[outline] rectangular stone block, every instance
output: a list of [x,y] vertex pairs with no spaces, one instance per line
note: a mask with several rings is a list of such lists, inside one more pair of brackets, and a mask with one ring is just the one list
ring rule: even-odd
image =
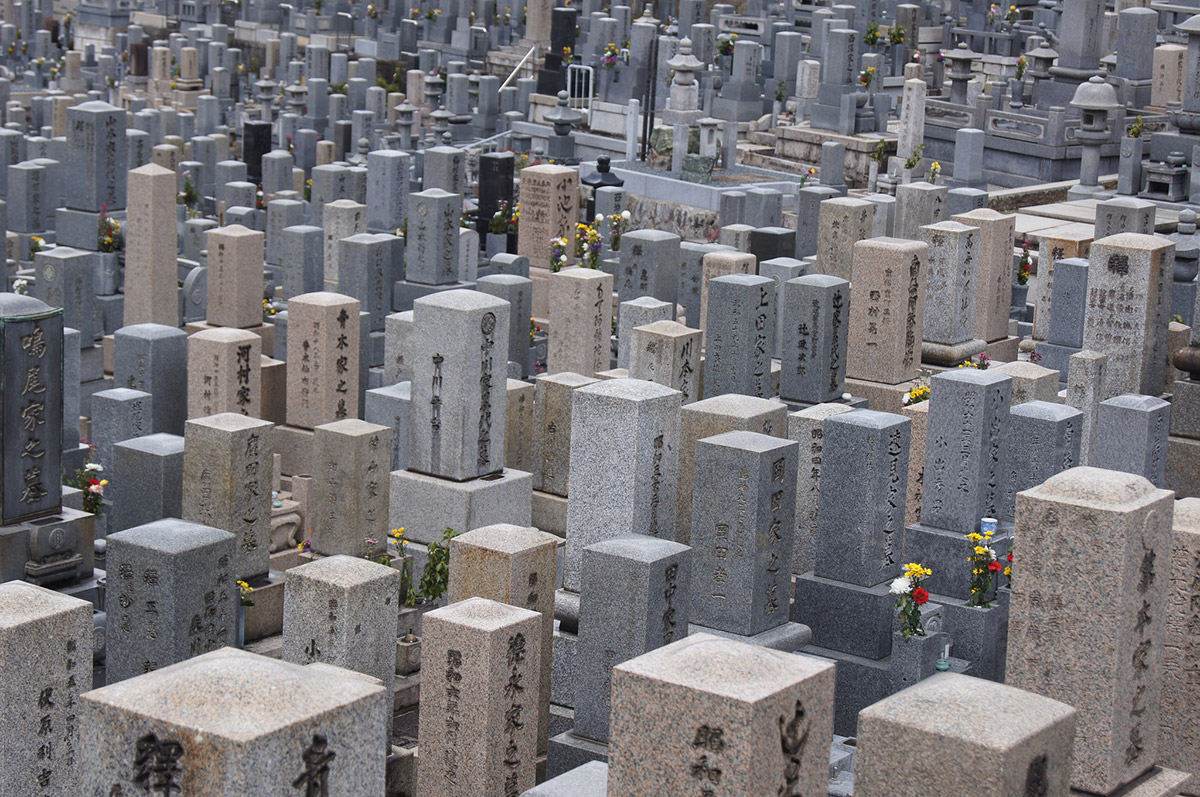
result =
[[1155,397],[1126,394],[1100,402],[1097,420],[1097,442],[1094,459],[1095,467],[1137,474],[1146,478],[1157,487],[1165,487],[1166,458],[1170,423],[1171,403]]
[[412,396],[408,451],[411,470],[460,481],[499,472],[503,468],[506,414],[508,329],[510,307],[507,302],[475,291],[455,290],[425,297],[414,303],[414,320]]
[[820,202],[816,249],[817,269],[819,273],[849,281],[851,277],[852,252],[854,244],[858,241],[874,237],[873,229],[876,210],[874,203],[862,199],[846,197],[833,197]]
[[[1073,788],[1106,795],[1148,770],[1157,760],[1165,619],[1170,563],[1172,493],[1157,489],[1139,476],[1090,468],[1072,468],[1017,496],[1016,524],[1021,536],[1012,583],[1006,675],[1007,684],[1071,704],[1078,712],[1070,782]],[[1086,569],[1078,567],[1081,545],[1088,549]],[[1104,583],[1103,590],[1088,585],[1089,579]],[[1096,679],[1096,672],[1110,673],[1108,678]]]
[[359,301],[330,292],[318,292],[295,297],[289,301],[288,318],[287,420],[289,425],[310,429],[330,421],[354,417],[359,387],[359,369],[353,365],[359,362],[361,326],[358,322]]
[[178,435],[182,433],[188,404],[180,399],[179,392],[187,386],[188,338],[185,332],[175,327],[153,324],[136,324],[118,329],[114,334],[114,385],[149,393],[161,397],[155,408],[154,431]]
[[364,419],[370,423],[384,426],[390,429],[391,437],[391,459],[389,472],[407,468],[407,454],[409,415],[411,399],[411,382],[404,381],[389,386],[366,391]]
[[1008,335],[1008,321],[1012,287],[1012,252],[1015,233],[1015,214],[1002,214],[985,207],[952,216],[952,221],[979,228],[979,252],[977,277],[975,281],[975,328],[973,337],[987,341],[1001,340]]
[[[147,793],[146,785],[161,794],[227,793],[248,794],[258,790],[278,794],[326,791],[356,797],[383,793],[387,750],[386,719],[390,712],[385,692],[377,680],[322,663],[305,667],[226,647],[165,669],[90,692],[80,703],[80,744],[85,793]],[[210,699],[196,701],[197,690]]]
[[785,793],[818,794],[828,789],[829,756],[833,719],[834,664],[828,661],[771,650],[699,633],[616,666],[613,675],[613,720],[611,732],[608,787],[611,793],[662,797],[698,792],[697,786],[722,788],[736,794],[772,794],[783,788]]
[[633,379],[610,379],[572,391],[570,481],[589,485],[589,489],[578,493],[568,504],[567,539],[564,588],[579,592],[582,551],[588,544],[631,533],[671,539],[675,522],[681,393],[657,384]]
[[615,287],[620,302],[651,296],[672,305],[676,304],[679,281],[680,248],[680,237],[673,233],[652,229],[633,230],[621,236],[620,264]]
[[696,446],[696,478],[693,505],[692,543],[696,551],[696,569],[692,603],[692,621],[718,630],[750,636],[782,624],[788,620],[789,567],[795,523],[795,496],[790,488],[795,482],[797,443],[752,432],[735,431],[700,440]]
[[851,285],[846,280],[822,274],[813,274],[790,280],[784,284],[784,311],[780,325],[782,344],[779,396],[790,401],[817,404],[841,399],[845,392]]
[[1079,450],[1082,434],[1082,412],[1067,405],[1042,401],[1030,401],[1011,408],[1005,433],[1005,453],[1006,483],[1004,496],[998,519],[1008,523],[1014,519],[1016,494],[1040,484],[1050,477],[1064,470],[1080,465]]
[[120,474],[120,478],[112,482],[107,490],[110,494],[112,505],[107,525],[110,533],[170,517],[182,517],[182,493],[184,458],[184,438],[174,434],[158,433],[116,443],[114,447],[114,472]]
[[853,280],[856,300],[851,305],[846,377],[895,385],[915,378],[921,357],[920,350],[924,324],[924,307],[923,274],[928,248],[923,242],[893,238],[876,238],[858,242],[853,249]]
[[568,494],[571,435],[572,396],[575,389],[596,383],[596,379],[569,372],[537,376],[535,383],[534,454],[533,489],[563,496]]
[[233,533],[237,539],[233,569],[237,578],[243,580],[267,574],[269,567],[271,523],[271,493],[274,447],[273,424],[230,412],[187,421],[183,465],[182,519]]
[[590,377],[611,367],[610,340],[612,332],[611,296],[613,283],[613,276],[594,269],[571,268],[550,275],[549,283],[550,324],[548,346],[548,374],[569,371]]
[[188,370],[187,414],[189,418],[200,418],[222,413],[235,413],[258,418],[262,413],[262,338],[253,332],[232,328],[214,328],[195,333],[187,338]]
[[654,382],[680,391],[684,405],[699,398],[699,381],[695,375],[699,368],[700,332],[673,321],[659,321],[633,330],[634,342],[629,371],[630,377]]
[[777,313],[775,284],[768,277],[749,274],[736,274],[715,278],[708,283],[709,324],[705,340],[704,383],[708,395],[734,393],[764,398],[772,396],[770,366],[773,349]]
[[265,237],[264,233],[237,224],[210,230],[206,233],[207,257],[207,320],[211,325],[241,328],[255,327],[263,324],[262,292]]
[[819,493],[821,473],[824,465],[824,419],[850,411],[851,407],[844,404],[825,403],[787,414],[787,437],[798,444],[798,455],[796,498],[796,519],[791,560],[791,572],[796,576],[813,570],[819,512]]
[[234,626],[238,592],[233,570],[237,537],[219,529],[176,519],[165,519],[107,536],[106,645],[106,679],[110,685],[235,643],[236,635]]
[[541,662],[541,620],[536,612],[481,598],[472,598],[425,614],[423,622],[423,659],[437,675],[423,681],[419,738],[424,753],[418,758],[417,779],[421,793],[437,797],[448,795],[496,797],[522,792],[535,785],[538,723],[531,718],[540,700],[538,668]]
[[389,470],[391,448],[389,428],[354,419],[346,419],[316,427],[313,440],[314,479],[310,489],[307,521],[313,550],[324,555],[345,554],[355,556],[368,556],[382,552],[388,525],[390,487]]
[[976,282],[979,265],[980,230],[952,220],[920,227],[921,239],[929,245],[925,291],[926,299],[923,340],[948,346],[954,346],[973,339],[975,328],[975,310]]

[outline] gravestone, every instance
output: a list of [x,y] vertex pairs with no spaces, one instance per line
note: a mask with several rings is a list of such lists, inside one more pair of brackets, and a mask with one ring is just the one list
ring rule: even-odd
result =
[[221,414],[189,420],[186,425],[183,465],[182,519],[226,531],[236,536],[233,570],[236,578],[246,580],[268,574],[270,553],[272,461],[274,451],[273,424],[234,413]]
[[212,325],[247,329],[263,324],[262,290],[265,237],[263,233],[236,224],[211,230],[206,233],[208,278],[207,283],[207,320]]
[[121,478],[111,483],[107,491],[111,494],[112,508],[107,524],[108,531],[119,531],[166,518],[183,516],[182,497],[184,462],[184,437],[172,434],[156,433],[114,444],[114,472],[121,474]]
[[1096,422],[1096,445],[1093,459],[1094,467],[1136,474],[1144,477],[1157,487],[1165,487],[1166,457],[1170,424],[1171,403],[1156,397],[1131,394],[1125,394],[1100,402]]
[[178,435],[182,433],[187,409],[186,403],[173,398],[187,381],[188,338],[184,330],[157,324],[137,324],[119,328],[114,335],[114,385],[149,393],[163,398],[155,405],[154,431]]
[[922,287],[929,246],[920,241],[891,238],[874,238],[854,244],[852,281],[856,298],[850,308],[846,377],[895,385],[915,378],[920,359],[921,338],[924,326],[924,293]]
[[[358,797],[380,794],[384,789],[387,746],[383,726],[391,711],[378,681],[321,662],[304,667],[227,647],[158,671],[92,691],[80,701],[80,746],[85,792],[111,794],[251,793],[256,790],[273,793],[337,794]],[[207,701],[194,701],[195,690],[212,696]]]
[[611,299],[613,276],[600,271],[582,268],[570,268],[551,275],[549,279],[549,308],[548,373],[570,371],[589,377],[609,369],[611,361]]
[[596,383],[596,379],[568,371],[538,376],[535,382],[534,456],[533,489],[564,497],[568,495],[570,454],[571,450],[573,393],[576,389]]
[[834,664],[814,658],[776,651],[698,633],[614,667],[608,786],[612,794],[686,794],[717,785],[735,794],[822,793],[828,788],[834,678]]
[[974,338],[976,282],[979,263],[980,229],[952,221],[947,221],[921,227],[918,232],[922,239],[929,245],[925,287],[926,301],[923,330],[922,361],[941,366],[952,366],[985,351],[987,341]]
[[310,486],[308,521],[312,550],[326,556],[338,554],[374,557],[381,553],[388,522],[391,447],[390,428],[351,418],[315,427],[313,439],[313,480]]
[[291,426],[309,429],[330,421],[354,417],[359,389],[359,369],[349,364],[358,364],[361,326],[358,321],[359,301],[330,292],[317,292],[294,297],[288,302],[288,321],[287,422]]
[[803,404],[817,404],[842,399],[845,391],[848,331],[850,327],[850,283],[843,279],[822,274],[811,274],[784,283],[784,307],[780,325],[782,344],[779,395],[785,401]]
[[519,794],[535,784],[538,723],[520,718],[540,704],[538,668],[541,662],[541,620],[537,612],[481,598],[471,598],[427,613],[423,620],[423,659],[437,675],[424,680],[421,696],[419,739],[423,752],[417,763],[417,779],[422,795],[494,795]]
[[675,521],[681,392],[654,383],[631,379],[611,379],[572,391],[570,479],[573,484],[587,484],[590,488],[574,495],[567,508],[567,536],[564,589],[579,592],[582,550],[590,544],[630,533],[672,539]]
[[109,535],[107,539],[106,639],[106,679],[110,685],[231,644],[235,641],[235,607],[239,597],[233,568],[237,540],[233,534],[211,527],[176,519],[165,519]]
[[179,325],[176,256],[176,194],[177,178],[174,171],[149,163],[128,172],[128,205],[126,229],[126,268],[124,314],[124,324],[154,323],[174,327]]
[[709,395],[736,393],[763,398],[772,396],[771,363],[777,313],[775,284],[767,277],[748,274],[735,274],[711,279],[708,284],[708,305],[711,321],[705,337],[704,386]]
[[[234,328],[217,327],[200,331],[188,337],[187,414],[189,418],[198,418],[228,412],[257,417],[262,414],[262,338],[253,332]],[[171,398],[169,392],[164,398]]]
[[699,398],[699,382],[697,376],[701,336],[700,331],[689,328],[677,322],[664,320],[633,329],[633,348],[629,364],[629,376],[635,379],[651,381],[678,390],[682,395],[682,402],[686,404]]
[[787,437],[798,444],[798,454],[796,500],[796,519],[791,560],[792,573],[798,576],[811,571],[814,565],[815,545],[820,513],[820,481],[825,459],[824,450],[824,421],[828,418],[852,410],[848,405],[835,403],[822,403],[787,414]]

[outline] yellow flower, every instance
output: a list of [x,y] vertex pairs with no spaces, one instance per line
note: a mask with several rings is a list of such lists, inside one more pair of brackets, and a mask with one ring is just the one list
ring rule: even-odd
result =
[[988,549],[982,546],[975,546],[974,550],[977,555],[986,555]]
[[974,541],[978,541],[982,540],[982,535],[973,532],[965,535],[968,540]]
[[1011,574],[1011,566],[1006,566],[1003,571],[1005,576],[1010,576]]
[[99,483],[101,487],[106,486],[107,486],[109,480],[105,479],[99,482]]

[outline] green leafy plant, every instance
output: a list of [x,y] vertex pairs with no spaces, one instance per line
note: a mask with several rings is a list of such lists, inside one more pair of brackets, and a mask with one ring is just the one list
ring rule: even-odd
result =
[[787,93],[787,86],[786,81],[781,80],[777,82],[774,93],[775,101],[782,102],[786,99]]
[[863,38],[864,43],[870,46],[877,44],[880,38],[880,32],[879,25],[873,20],[868,22],[867,28]]
[[435,601],[444,594],[448,586],[449,542],[460,533],[447,526],[443,532],[441,542],[432,542],[427,546],[428,560],[423,570],[419,585],[420,596],[427,602]]
[[905,169],[914,169],[920,161],[924,148],[924,143],[917,145],[914,149],[913,153],[905,160]]
[[879,164],[882,164],[886,157],[886,151],[887,147],[885,139],[880,138],[876,146],[872,151],[869,156],[871,160]]
[[888,35],[889,44],[894,45],[904,44],[905,39],[905,31],[904,27],[898,24],[894,24],[889,28]]
[[1142,135],[1145,129],[1145,124],[1143,119],[1140,115],[1135,118],[1135,120],[1129,128],[1127,133],[1129,137],[1138,138]]

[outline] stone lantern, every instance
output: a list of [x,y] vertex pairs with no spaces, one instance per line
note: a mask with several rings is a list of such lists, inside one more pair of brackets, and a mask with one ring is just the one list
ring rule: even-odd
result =
[[584,118],[583,114],[569,107],[567,91],[558,91],[556,107],[544,115],[544,120],[553,126],[554,132],[548,139],[548,155],[556,162],[563,163],[574,160],[575,154],[575,147],[571,127],[582,122]]
[[1086,197],[1103,191],[1098,182],[1100,168],[1101,146],[1111,139],[1110,122],[1121,106],[1117,99],[1115,89],[1098,76],[1092,76],[1088,81],[1080,84],[1069,105],[1080,110],[1082,117],[1080,126],[1076,132],[1076,138],[1082,146],[1079,185],[1071,189],[1068,195]]
[[951,88],[949,101],[956,104],[963,105],[967,104],[967,84],[972,76],[972,63],[983,56],[970,50],[964,41],[954,49],[944,54],[944,60],[950,63],[945,74],[951,82]]

